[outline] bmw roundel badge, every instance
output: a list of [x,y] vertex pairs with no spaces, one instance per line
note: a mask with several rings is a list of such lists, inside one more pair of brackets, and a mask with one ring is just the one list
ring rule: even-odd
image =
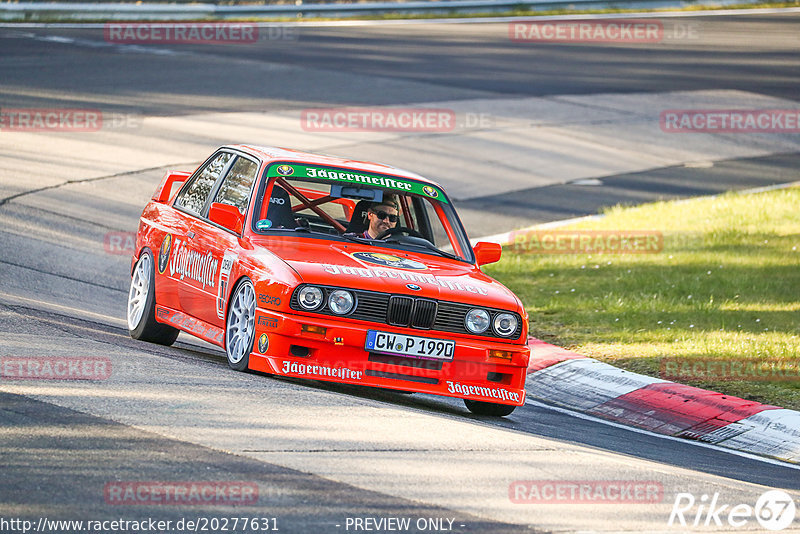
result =
[[420,291],[421,289],[421,287],[415,284],[407,284],[406,287],[411,290],[416,291]]

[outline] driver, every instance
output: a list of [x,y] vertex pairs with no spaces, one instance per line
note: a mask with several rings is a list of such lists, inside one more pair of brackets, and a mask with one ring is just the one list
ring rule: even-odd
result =
[[378,235],[387,230],[396,226],[399,219],[399,208],[398,204],[394,199],[387,197],[380,202],[374,203],[369,207],[367,212],[368,222],[368,227],[361,237],[372,239],[376,239]]

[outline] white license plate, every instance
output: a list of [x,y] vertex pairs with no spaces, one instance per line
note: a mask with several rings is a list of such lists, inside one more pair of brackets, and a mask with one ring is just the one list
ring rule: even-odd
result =
[[365,346],[366,350],[374,352],[420,358],[443,360],[452,360],[456,341],[422,337],[372,330],[368,330]]

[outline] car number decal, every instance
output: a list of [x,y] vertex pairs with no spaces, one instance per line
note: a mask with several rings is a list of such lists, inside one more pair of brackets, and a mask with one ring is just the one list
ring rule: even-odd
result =
[[224,255],[220,272],[217,299],[217,314],[218,318],[223,319],[225,316],[225,306],[230,274],[234,264],[238,258],[238,254],[230,252],[226,252]]

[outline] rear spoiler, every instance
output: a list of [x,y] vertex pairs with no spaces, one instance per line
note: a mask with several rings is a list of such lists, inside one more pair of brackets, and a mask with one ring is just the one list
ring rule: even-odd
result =
[[181,184],[192,174],[191,172],[179,171],[167,171],[162,179],[162,180],[151,199],[160,203],[167,203],[172,197],[172,191],[173,187],[176,183]]

